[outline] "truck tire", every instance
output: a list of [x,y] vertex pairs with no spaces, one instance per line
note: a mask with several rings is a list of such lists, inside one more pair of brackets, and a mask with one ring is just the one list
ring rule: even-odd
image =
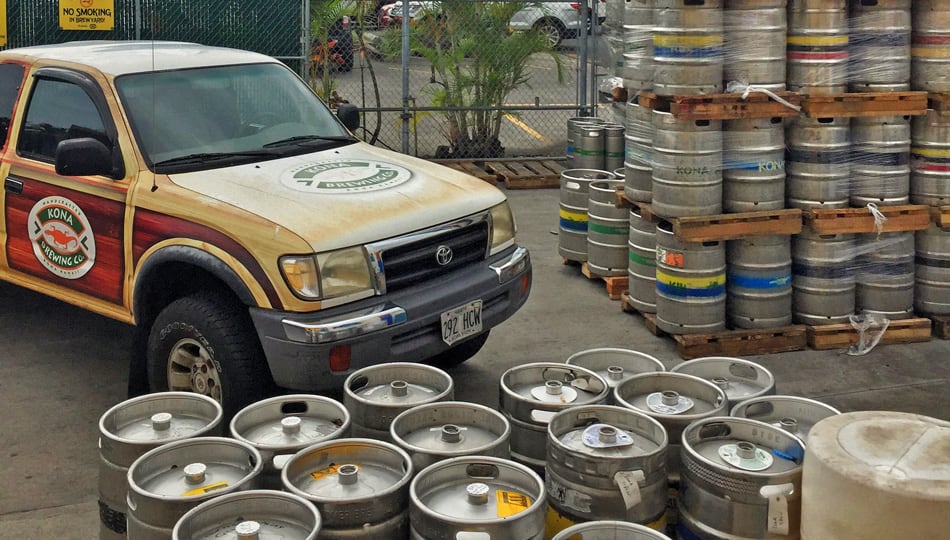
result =
[[465,341],[429,359],[426,363],[441,368],[451,368],[460,365],[478,353],[487,341],[490,332],[486,332]]
[[173,301],[159,313],[151,328],[148,339],[146,358],[148,380],[151,391],[190,391],[210,396],[222,404],[225,419],[229,419],[242,408],[273,393],[274,387],[255,331],[244,306],[219,294],[208,292],[202,292]]

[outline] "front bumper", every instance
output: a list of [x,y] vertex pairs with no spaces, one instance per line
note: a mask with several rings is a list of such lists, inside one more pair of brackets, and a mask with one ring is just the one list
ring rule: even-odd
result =
[[[293,313],[251,308],[250,313],[259,336],[275,383],[287,389],[306,391],[323,391],[340,389],[348,373],[367,366],[387,362],[423,361],[448,349],[441,332],[441,313],[477,299],[482,299],[482,328],[484,333],[508,318],[525,303],[530,289],[531,269],[529,253],[524,247],[516,246],[499,255],[435,280],[390,294],[312,313]],[[351,357],[348,371],[330,371],[330,350],[339,345],[349,345]]]

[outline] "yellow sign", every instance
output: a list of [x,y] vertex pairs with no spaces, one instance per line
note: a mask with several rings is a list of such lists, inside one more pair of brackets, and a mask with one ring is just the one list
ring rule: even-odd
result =
[[525,510],[531,506],[532,501],[528,496],[517,492],[497,490],[496,492],[497,516],[501,518],[509,517]]
[[107,31],[113,29],[115,16],[114,0],[59,0],[59,14],[60,28],[64,30],[98,30]]
[[5,46],[7,43],[7,21],[6,4],[6,0],[0,0],[0,46]]

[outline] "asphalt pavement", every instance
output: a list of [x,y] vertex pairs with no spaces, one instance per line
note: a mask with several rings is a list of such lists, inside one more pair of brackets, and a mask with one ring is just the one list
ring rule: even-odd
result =
[[[107,409],[125,399],[128,357],[131,352],[132,328],[42,295],[0,282],[0,396],[3,414],[0,423],[0,454],[5,462],[0,472],[0,539],[92,539],[98,536],[97,478],[98,472],[98,420]],[[618,301],[609,300],[602,281],[585,279],[576,266],[564,265],[557,251],[558,189],[508,192],[519,227],[519,241],[531,250],[535,280],[529,302],[509,321],[495,330],[484,349],[473,359],[451,371],[456,384],[456,399],[497,407],[499,378],[507,368],[533,361],[562,361],[575,352],[599,347],[629,348],[654,355],[669,368],[680,362],[672,339],[649,334],[638,316],[622,312]],[[818,399],[844,411],[867,410],[905,411],[950,420],[950,341],[933,339],[926,343],[878,346],[865,356],[849,356],[840,351],[804,351],[743,357],[761,363],[775,375],[778,392]]]

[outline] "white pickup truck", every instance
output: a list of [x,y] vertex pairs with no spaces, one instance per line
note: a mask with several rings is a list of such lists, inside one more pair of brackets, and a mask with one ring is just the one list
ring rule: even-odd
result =
[[392,361],[460,363],[478,352],[492,328],[511,316],[527,299],[532,282],[528,250],[516,244],[514,219],[503,192],[487,183],[451,169],[363,143],[350,133],[359,123],[358,109],[344,105],[335,116],[297,75],[273,58],[250,52],[184,43],[91,41],[0,51],[0,132],[3,142],[0,230],[0,278],[138,327],[137,344],[130,371],[130,387],[149,391],[182,390],[208,394],[221,402],[228,415],[280,388],[316,392],[338,389],[349,372],[373,364]]

